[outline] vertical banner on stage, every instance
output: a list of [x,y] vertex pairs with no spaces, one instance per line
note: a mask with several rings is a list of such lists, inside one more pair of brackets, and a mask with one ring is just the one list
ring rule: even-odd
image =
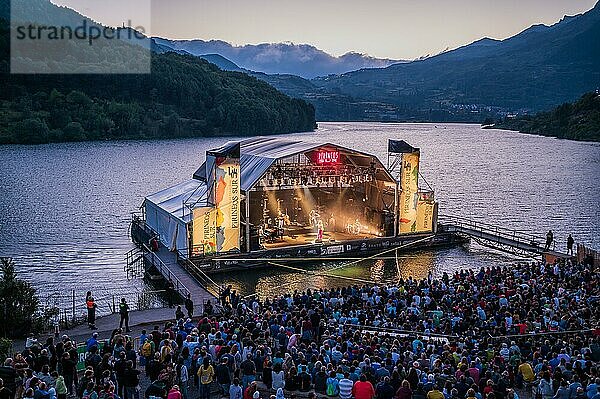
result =
[[207,152],[206,165],[206,171],[208,190],[207,199],[208,205],[212,207],[213,213],[210,220],[214,227],[214,248],[211,253],[219,253],[240,250],[240,179],[241,175],[240,166],[240,142],[229,142],[223,147]]
[[233,154],[229,154],[225,157],[218,157],[215,166],[215,177],[216,183],[215,193],[216,225],[217,253],[240,250],[240,172],[239,147],[238,145],[237,157]]
[[416,232],[432,232],[433,228],[434,210],[435,204],[433,192],[420,192],[417,207]]
[[192,254],[197,255],[210,255],[216,253],[216,210],[211,207],[202,207],[193,209],[193,233],[192,237],[193,245]]
[[402,166],[400,183],[401,187],[400,202],[400,214],[399,233],[413,233],[417,231],[417,207],[419,195],[418,190],[418,176],[420,152],[415,150],[415,152],[402,154]]

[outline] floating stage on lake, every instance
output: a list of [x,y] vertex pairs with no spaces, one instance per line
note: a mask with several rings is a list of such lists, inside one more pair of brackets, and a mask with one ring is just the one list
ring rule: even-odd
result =
[[183,297],[192,290],[186,285],[198,285],[216,295],[218,290],[208,275],[212,273],[260,267],[278,262],[303,263],[333,258],[355,260],[420,249],[461,244],[472,238],[485,245],[524,256],[550,255],[561,258],[568,257],[558,252],[544,251],[543,242],[539,237],[451,218],[438,218],[438,206],[432,189],[419,173],[420,151],[403,141],[389,140],[387,166],[383,164],[376,156],[329,143],[311,143],[274,138],[259,137],[238,142],[229,142],[219,148],[207,151],[205,161],[190,179],[146,197],[141,207],[142,213],[133,218],[131,236],[140,247],[136,256],[129,254],[128,263],[143,258],[143,264],[167,278],[174,275],[185,289],[177,290]]

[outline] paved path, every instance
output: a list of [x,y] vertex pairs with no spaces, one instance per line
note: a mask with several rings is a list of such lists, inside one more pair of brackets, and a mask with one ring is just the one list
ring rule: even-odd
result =
[[[141,334],[142,329],[150,330],[157,324],[161,329],[166,321],[175,321],[175,312],[176,308],[158,308],[139,311],[131,311],[129,317],[130,327],[132,331],[129,335],[136,337]],[[58,336],[67,335],[77,342],[84,342],[91,336],[93,332],[98,332],[100,339],[106,339],[110,338],[112,331],[119,327],[120,314],[110,314],[112,315],[103,316],[96,319],[97,330],[91,330],[87,324],[79,325],[67,330],[61,330]],[[24,349],[25,340],[18,340],[13,342],[13,350],[20,351]],[[50,333],[46,334],[41,334],[37,337],[39,341],[43,342]],[[195,311],[197,314],[201,314],[201,309],[196,306]]]

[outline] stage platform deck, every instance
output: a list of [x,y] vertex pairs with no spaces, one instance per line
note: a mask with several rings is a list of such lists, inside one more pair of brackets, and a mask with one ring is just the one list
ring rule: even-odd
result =
[[[317,232],[312,233],[305,233],[292,236],[285,235],[276,239],[263,242],[264,249],[273,249],[293,246],[313,244],[320,244],[316,242],[317,238]],[[376,235],[366,233],[358,235],[344,232],[324,232],[322,243],[325,244],[339,243],[352,240],[376,238]]]

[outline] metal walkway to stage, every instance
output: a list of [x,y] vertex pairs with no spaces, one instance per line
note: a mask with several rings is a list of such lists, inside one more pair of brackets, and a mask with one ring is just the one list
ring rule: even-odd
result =
[[146,243],[153,237],[158,240],[158,234],[143,223],[142,219],[134,218],[131,225],[131,234],[134,242],[137,246],[125,255],[126,260],[125,269],[129,278],[138,278],[143,276],[149,271],[157,273],[166,281],[170,280],[173,284],[175,292],[184,300],[189,294],[194,304],[203,307],[207,300],[211,300],[213,305],[217,305],[221,287],[193,263],[179,252],[173,252],[160,243],[157,251],[152,251]]
[[441,230],[447,232],[455,233],[472,239],[482,245],[487,247],[519,256],[526,257],[536,257],[542,255],[548,255],[563,259],[573,258],[573,256],[555,250],[555,240],[547,251],[545,248],[546,241],[545,237],[493,225],[465,218],[440,215],[438,221]]

